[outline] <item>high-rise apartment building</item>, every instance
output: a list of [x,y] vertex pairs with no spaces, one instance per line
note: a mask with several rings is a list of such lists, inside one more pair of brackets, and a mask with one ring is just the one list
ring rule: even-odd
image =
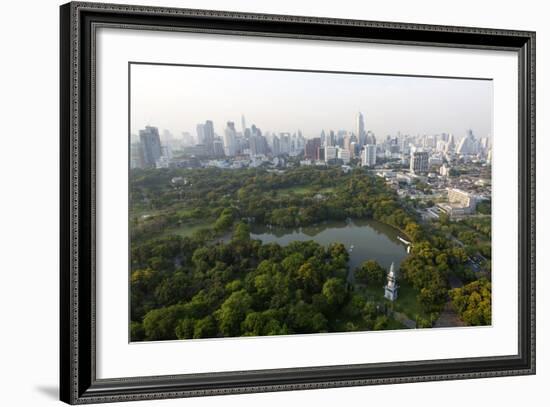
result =
[[319,150],[321,147],[321,138],[319,137],[317,138],[309,139],[306,141],[305,148],[305,158],[308,159],[315,160],[319,160]]
[[157,161],[161,156],[161,146],[159,133],[158,128],[151,126],[146,126],[145,129],[139,131],[140,142],[141,146],[141,164],[145,167],[155,167]]
[[268,151],[268,147],[267,140],[262,134],[261,130],[254,125],[251,125],[251,133],[249,141],[249,147],[251,155],[265,155]]
[[331,146],[326,146],[325,149],[325,162],[328,162],[337,158],[337,147]]
[[411,152],[410,165],[410,171],[414,173],[418,173],[427,172],[429,168],[429,156],[428,152],[420,151]]
[[349,164],[351,156],[350,151],[346,149],[339,148],[338,151],[338,158],[342,160],[343,164]]
[[370,167],[374,167],[376,164],[376,145],[370,144],[366,144],[368,145],[365,145],[361,153],[361,165],[363,166]]
[[205,150],[208,156],[213,154],[215,133],[214,132],[213,122],[211,120],[207,120],[205,123],[201,123],[197,125],[196,129],[197,133],[197,144],[204,145]]
[[225,155],[230,156],[236,156],[238,147],[236,131],[234,122],[228,120],[224,133],[224,145]]
[[359,111],[356,118],[356,135],[358,139],[359,145],[363,145],[367,144],[365,127],[363,114]]
[[272,154],[275,156],[277,156],[281,154],[280,140],[278,136],[274,135],[272,139]]
[[224,148],[223,141],[219,138],[215,138],[213,144],[213,150],[212,152],[213,156],[218,157],[222,157],[225,155],[224,152]]

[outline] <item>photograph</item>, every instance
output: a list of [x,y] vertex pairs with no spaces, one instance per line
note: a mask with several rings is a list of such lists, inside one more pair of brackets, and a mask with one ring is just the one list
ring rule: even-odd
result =
[[463,329],[492,325],[491,257],[492,179],[493,143],[504,142],[493,134],[494,86],[492,78],[402,75],[362,72],[350,72],[129,61],[128,66],[128,134],[114,137],[128,137],[128,236],[129,342],[138,342],[419,329]]
[[[505,18],[491,7],[458,7],[451,17],[436,7],[376,5],[386,13],[356,5],[346,12],[337,4],[323,10],[320,4],[250,8],[209,7],[201,0],[185,7],[72,2],[59,6],[59,61],[54,67],[59,81],[43,80],[44,85],[59,84],[59,115],[45,112],[59,121],[59,331],[55,337],[59,358],[59,399],[70,404],[147,401],[229,395],[256,404],[264,392],[266,404],[305,404],[292,395],[325,394],[338,387],[337,400],[361,397],[384,403],[388,397],[406,403],[412,395],[438,401],[453,393],[511,400],[496,388],[520,379],[534,395],[537,354],[536,237],[536,33],[545,27],[541,15],[517,7]],[[477,394],[466,379],[477,379],[493,389]],[[431,398],[419,386],[437,386]],[[308,404],[335,404],[324,396]],[[39,159],[53,161],[42,147]],[[37,171],[24,179],[46,178]],[[460,396],[451,401],[462,405],[469,401]],[[376,386],[365,394],[360,386]]]

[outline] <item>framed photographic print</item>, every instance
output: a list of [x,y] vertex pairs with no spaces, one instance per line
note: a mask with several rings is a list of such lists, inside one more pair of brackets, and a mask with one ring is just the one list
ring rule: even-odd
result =
[[61,7],[61,400],[71,404],[531,374],[535,374],[535,33],[504,30],[72,2]]

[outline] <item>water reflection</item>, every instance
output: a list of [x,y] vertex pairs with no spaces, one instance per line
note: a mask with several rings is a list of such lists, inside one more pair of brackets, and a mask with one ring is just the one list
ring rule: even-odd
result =
[[407,255],[406,245],[398,240],[399,232],[386,224],[370,220],[349,220],[347,221],[327,221],[320,224],[299,228],[290,228],[255,226],[251,227],[251,238],[261,240],[265,243],[275,242],[283,246],[295,241],[305,241],[312,240],[325,246],[335,242],[343,243],[350,253],[349,265],[352,270],[364,261],[371,259],[378,261],[383,267],[388,268],[393,261],[397,267]]

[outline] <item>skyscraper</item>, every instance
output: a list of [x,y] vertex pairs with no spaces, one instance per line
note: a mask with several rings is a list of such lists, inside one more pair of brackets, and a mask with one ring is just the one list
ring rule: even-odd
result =
[[245,116],[243,115],[241,115],[241,123],[243,136],[245,134],[246,126]]
[[337,158],[337,152],[338,148],[334,146],[326,146],[325,149],[325,158],[324,156],[325,162],[327,162],[328,164],[328,162]]
[[236,131],[234,122],[228,120],[224,133],[224,144],[225,154],[228,156],[235,156],[237,152],[237,146]]
[[328,134],[326,135],[324,147],[328,147],[336,146],[336,139],[335,134],[333,130],[329,130]]
[[261,130],[253,124],[251,127],[251,133],[249,141],[249,147],[251,155],[263,155],[267,154],[268,148],[267,140],[262,134]]
[[368,167],[372,167],[376,165],[376,145],[368,144],[363,147],[365,148],[361,151],[361,165],[364,166]]
[[319,150],[321,146],[321,138],[319,137],[317,138],[309,139],[306,141],[305,150],[305,158],[308,159],[315,160],[319,160]]
[[337,154],[338,158],[341,159],[344,164],[349,164],[351,156],[350,151],[346,149],[340,148],[339,147]]
[[197,144],[203,145],[207,155],[212,155],[214,148],[213,144],[215,135],[214,132],[213,122],[211,120],[207,120],[205,123],[201,123],[197,125],[196,129],[197,133]]
[[365,139],[365,143],[368,144],[376,144],[376,139],[375,134],[371,131],[370,130],[366,132]]
[[205,125],[201,123],[199,125],[198,123],[196,127],[197,139],[197,144],[199,144],[204,145],[205,137],[205,131],[204,129]]
[[360,145],[364,145],[367,144],[365,128],[364,119],[362,112],[358,112],[356,119],[356,134]]
[[143,167],[155,167],[157,161],[161,156],[161,146],[159,133],[158,128],[150,126],[146,126],[146,128],[139,131],[142,158],[141,160]]
[[208,155],[213,154],[213,150],[214,136],[215,138],[213,123],[210,119],[205,122],[204,129],[204,142],[207,153]]
[[472,130],[468,130],[467,134],[460,142],[456,150],[457,154],[464,155],[473,155],[479,153],[479,144],[477,140],[474,135]]
[[429,168],[429,156],[428,152],[420,151],[411,152],[410,165],[410,172],[416,173],[427,172]]
[[274,135],[272,139],[272,154],[275,156],[277,156],[281,154],[280,141],[279,137],[276,135]]
[[451,133],[449,136],[449,140],[445,148],[445,153],[448,154],[453,154],[455,151],[456,146],[455,143],[454,137]]
[[291,146],[290,134],[288,133],[281,133],[279,134],[280,138],[280,154],[290,154]]
[[139,142],[132,142],[130,146],[130,167],[131,169],[138,168],[143,168],[143,163],[142,161],[143,157],[141,145]]
[[223,141],[219,138],[214,139],[213,148],[212,154],[216,157],[222,157],[226,154],[224,154],[224,150]]

